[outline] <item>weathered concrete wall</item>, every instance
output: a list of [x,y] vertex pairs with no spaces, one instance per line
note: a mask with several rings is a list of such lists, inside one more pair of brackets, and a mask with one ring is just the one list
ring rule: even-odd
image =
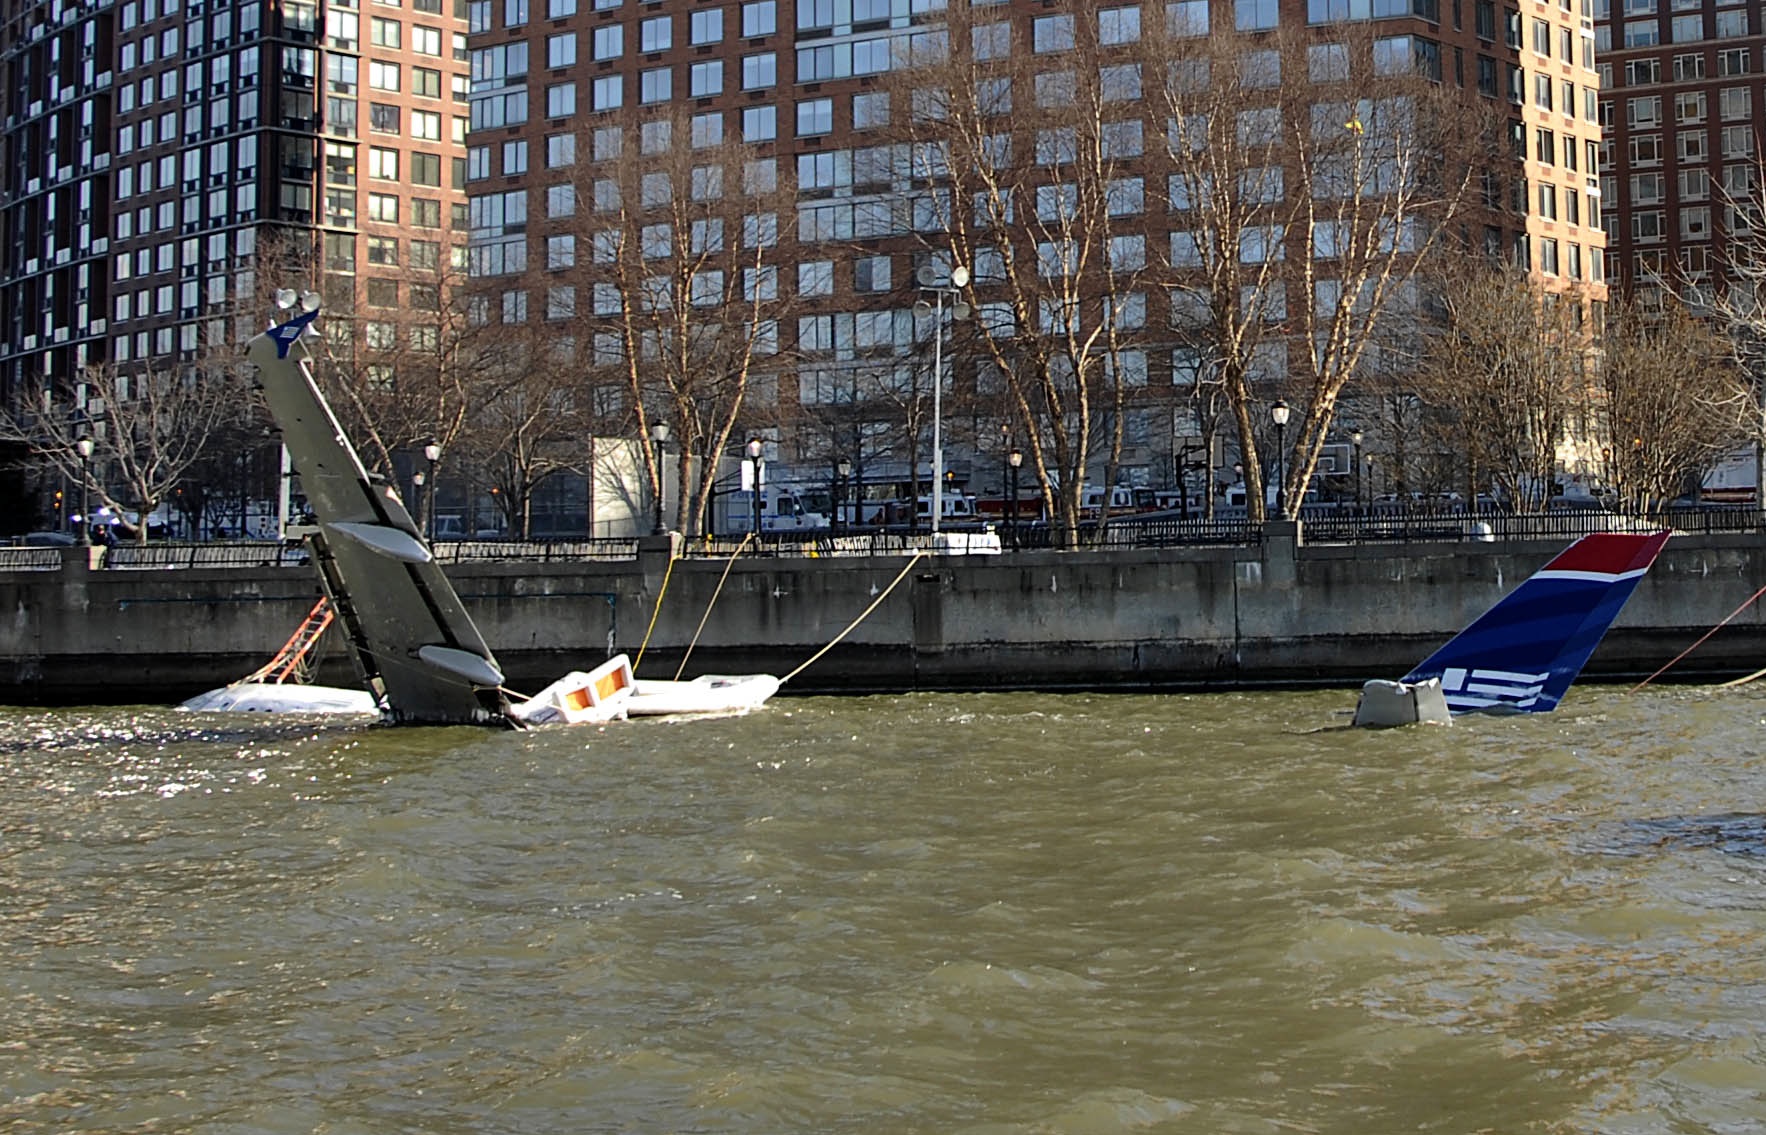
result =
[[[1262,547],[922,558],[863,623],[792,684],[792,690],[1034,687],[1216,687],[1270,683],[1343,682],[1402,672],[1562,548],[1562,543],[1304,547],[1289,526],[1271,525]],[[832,640],[903,573],[905,558],[743,558],[724,575],[724,562],[647,555],[634,562],[462,564],[451,576],[516,689],[533,689],[570,667],[643,646],[657,596],[667,586],[640,673],[672,675],[697,634],[687,672],[791,671]],[[312,570],[300,567],[215,570],[91,570],[73,549],[58,572],[0,572],[0,698],[11,701],[167,701],[238,678],[269,659],[319,595]],[[1755,536],[1676,537],[1643,583],[1590,666],[1596,674],[1643,675],[1670,659],[1766,584],[1766,542]],[[1735,673],[1766,665],[1766,620],[1755,605],[1676,668],[1677,675]],[[332,642],[319,680],[351,682],[348,660]]]

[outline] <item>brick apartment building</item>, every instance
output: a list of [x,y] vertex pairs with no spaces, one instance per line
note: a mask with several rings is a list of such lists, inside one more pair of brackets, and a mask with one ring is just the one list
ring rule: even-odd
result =
[[0,172],[0,389],[10,396],[75,379],[89,364],[163,365],[239,339],[263,319],[255,275],[262,250],[275,240],[312,250],[322,267],[339,341],[363,332],[347,318],[361,305],[407,303],[399,282],[410,268],[442,260],[465,220],[464,163],[468,81],[463,11],[450,0],[340,2],[237,0],[10,0],[0,30],[0,106],[5,114]]
[[1759,227],[1760,118],[1766,69],[1761,5],[1739,0],[1598,0],[1596,11],[1602,93],[1600,111],[1605,133],[1600,170],[1602,208],[1609,233],[1609,274],[1614,284],[1628,289],[1660,279],[1686,283],[1695,292],[1721,283],[1725,248]]
[[[832,344],[800,337],[799,381],[779,382],[777,418],[802,416],[840,385],[836,372],[868,347],[903,354],[923,349],[924,330],[904,334],[916,266],[926,258],[900,230],[861,233],[867,208],[890,195],[853,182],[891,113],[884,72],[939,23],[938,10],[921,0],[474,0],[469,4],[473,78],[469,166],[474,284],[482,290],[517,287],[515,276],[558,263],[555,250],[597,205],[571,189],[667,147],[733,140],[804,189],[798,224],[780,227],[798,238],[796,285],[813,289],[834,319]],[[1011,27],[1012,50],[1057,58],[1059,20],[1098,21],[1097,44],[1138,40],[1142,20],[1179,17],[1191,27],[1259,31],[1301,27],[1322,43],[1337,26],[1355,27],[1404,54],[1443,85],[1507,116],[1511,160],[1489,172],[1485,206],[1462,230],[1467,243],[1531,266],[1549,286],[1603,287],[1605,243],[1595,177],[1600,137],[1593,0],[1409,0],[1191,0],[1182,4],[1056,7],[1042,0],[1008,0],[986,7],[985,18]],[[1165,485],[1191,436],[1164,351],[1150,351],[1146,389],[1129,410],[1124,466],[1142,483]],[[768,430],[783,461],[826,465],[831,455],[810,430]],[[991,470],[999,468],[1000,425],[988,421],[948,445]],[[838,339],[892,314],[895,327],[847,351]],[[502,308],[538,322],[542,306],[510,290]],[[1159,138],[1166,127],[1148,112],[1144,135]],[[670,118],[687,126],[669,133],[652,125]]]

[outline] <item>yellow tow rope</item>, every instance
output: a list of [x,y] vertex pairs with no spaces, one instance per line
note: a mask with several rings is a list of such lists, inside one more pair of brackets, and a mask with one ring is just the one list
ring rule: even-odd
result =
[[868,607],[829,643],[781,679],[781,686],[788,682],[816,661],[851,632],[881,604],[901,581],[918,560],[928,554],[923,550],[917,550],[893,581],[877,597]]
[[712,609],[720,595],[729,574],[736,560],[754,538],[753,531],[744,534],[742,542],[728,560],[713,595],[709,601],[694,634],[675,674],[675,680],[679,681],[692,652],[708,620]]

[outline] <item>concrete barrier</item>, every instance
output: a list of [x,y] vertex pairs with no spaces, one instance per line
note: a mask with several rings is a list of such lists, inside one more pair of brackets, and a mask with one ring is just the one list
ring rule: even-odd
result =
[[[1259,546],[924,557],[870,617],[791,685],[790,691],[1000,687],[1150,689],[1356,682],[1370,676],[1397,676],[1561,549],[1562,541],[1306,547],[1293,525],[1271,524]],[[526,692],[623,649],[636,657],[666,579],[666,590],[639,676],[672,676],[693,643],[685,672],[788,672],[833,639],[900,575],[907,557],[739,558],[724,579],[724,560],[670,560],[673,540],[646,539],[632,562],[470,562],[448,570],[515,689]],[[317,577],[305,566],[117,572],[93,567],[83,549],[67,549],[58,571],[0,571],[0,699],[16,703],[92,700],[166,702],[236,679],[262,664],[297,627],[318,593]],[[1676,537],[1645,579],[1589,667],[1593,676],[1646,674],[1693,642],[1766,582],[1766,542],[1752,534]],[[1766,635],[1758,606],[1749,608],[1675,670],[1681,676],[1735,674],[1766,665]],[[322,658],[319,680],[350,684],[353,670],[336,640]]]

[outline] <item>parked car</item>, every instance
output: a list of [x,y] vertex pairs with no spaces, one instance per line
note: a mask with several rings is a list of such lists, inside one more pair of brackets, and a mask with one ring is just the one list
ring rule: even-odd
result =
[[57,531],[35,531],[16,538],[15,543],[22,546],[35,547],[46,547],[69,546],[76,544],[76,538],[69,533]]

